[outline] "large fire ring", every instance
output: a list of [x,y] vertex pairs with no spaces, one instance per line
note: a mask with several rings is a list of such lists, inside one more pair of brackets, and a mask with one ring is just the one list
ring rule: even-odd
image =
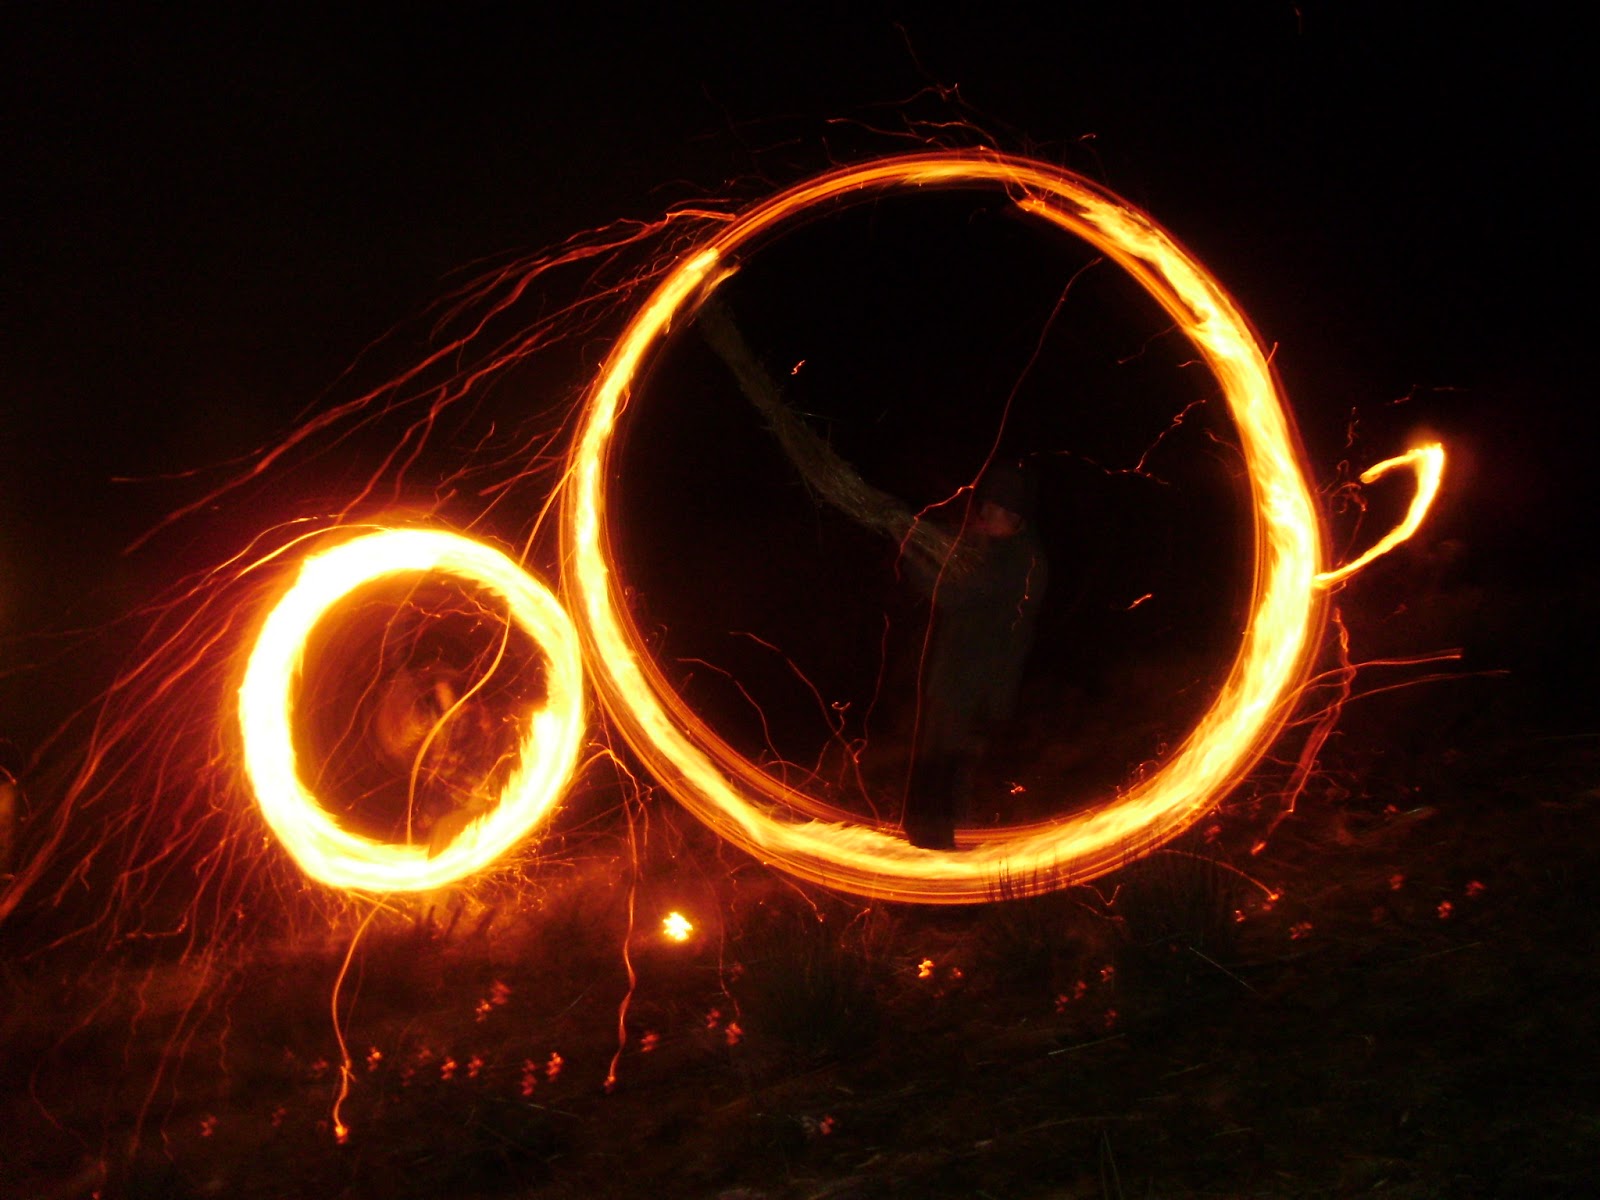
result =
[[[922,153],[842,168],[779,194],[739,216],[673,264],[628,324],[585,398],[562,499],[564,586],[603,702],[629,744],[660,782],[696,816],[751,854],[802,878],[863,895],[927,903],[966,903],[991,899],[1002,877],[1010,890],[1041,891],[1096,877],[1148,852],[1195,822],[1249,771],[1282,727],[1323,629],[1320,525],[1289,416],[1269,363],[1244,316],[1218,282],[1166,232],[1133,206],[1075,174],[1037,161],[987,152]],[[955,852],[916,849],[888,825],[805,817],[818,811],[816,799],[791,792],[727,745],[676,696],[649,654],[623,600],[605,525],[611,439],[617,420],[670,326],[687,318],[755,243],[815,209],[897,190],[1002,188],[1020,209],[1088,242],[1131,274],[1182,330],[1216,377],[1234,423],[1250,478],[1256,550],[1249,618],[1237,656],[1211,707],[1159,770],[1127,790],[1055,823],[960,833]]]

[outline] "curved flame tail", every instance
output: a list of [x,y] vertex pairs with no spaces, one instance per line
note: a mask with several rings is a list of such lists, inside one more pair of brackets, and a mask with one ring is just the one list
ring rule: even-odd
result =
[[1353,575],[1412,536],[1420,526],[1438,493],[1442,479],[1445,457],[1442,445],[1436,442],[1414,448],[1403,455],[1383,461],[1366,470],[1360,477],[1362,484],[1369,484],[1399,467],[1413,470],[1416,482],[1416,492],[1404,519],[1381,539],[1353,561],[1315,576],[1318,587],[1327,588]]

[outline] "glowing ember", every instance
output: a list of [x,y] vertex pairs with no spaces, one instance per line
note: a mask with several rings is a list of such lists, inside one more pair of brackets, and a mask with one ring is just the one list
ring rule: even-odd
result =
[[668,914],[663,922],[663,932],[666,937],[675,942],[686,942],[694,931],[694,925],[679,912],[673,911]]
[[[671,267],[624,331],[589,392],[563,495],[564,572],[602,697],[635,752],[686,807],[750,854],[809,880],[866,895],[930,903],[971,903],[991,898],[995,878],[1018,880],[1029,892],[1090,880],[1149,851],[1190,825],[1250,770],[1286,720],[1322,630],[1321,529],[1289,419],[1270,367],[1246,320],[1216,280],[1149,217],[1087,181],[1047,164],[984,152],[941,152],[846,167],[778,195],[731,222]],[[931,188],[1002,188],[1019,210],[1087,241],[1134,276],[1189,339],[1216,379],[1235,424],[1252,488],[1256,553],[1250,613],[1234,663],[1211,708],[1161,768],[1116,797],[1056,822],[997,830],[963,830],[953,853],[912,847],[888,823],[866,823],[789,788],[726,745],[668,686],[628,613],[609,549],[605,513],[611,435],[652,351],[675,321],[691,313],[738,264],[737,256],[796,218],[813,216],[819,206],[871,198],[886,191]]]
[[[551,592],[500,551],[458,535],[440,531],[393,529],[369,533],[308,557],[294,583],[268,616],[250,656],[238,699],[246,772],[267,823],[307,875],[330,885],[378,892],[423,890],[445,885],[487,867],[544,818],[571,779],[585,727],[582,664],[572,623]],[[379,842],[344,829],[324,809],[299,776],[293,740],[294,694],[306,643],[314,627],[353,590],[372,581],[399,573],[449,574],[481,587],[506,604],[511,621],[534,641],[548,662],[546,700],[526,715],[517,764],[492,807],[435,854],[426,845]]]

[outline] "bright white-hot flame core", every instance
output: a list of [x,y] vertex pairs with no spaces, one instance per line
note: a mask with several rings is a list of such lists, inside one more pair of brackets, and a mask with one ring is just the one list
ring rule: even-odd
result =
[[[306,558],[295,581],[269,614],[250,656],[239,695],[238,715],[243,735],[245,768],[265,819],[299,865],[313,878],[333,886],[377,892],[426,890],[454,882],[489,865],[539,823],[560,796],[572,776],[585,729],[583,669],[578,638],[564,609],[550,591],[502,552],[471,539],[443,531],[392,528],[363,535]],[[541,706],[523,715],[526,725],[517,763],[492,808],[434,855],[427,845],[383,843],[341,828],[300,778],[292,734],[295,692],[306,642],[316,624],[357,587],[395,574],[437,572],[463,579],[505,602],[512,623],[535,642],[547,662],[546,696]]]
[[[1002,875],[1024,890],[1045,890],[1101,875],[1159,845],[1195,821],[1249,770],[1281,727],[1322,629],[1319,519],[1302,470],[1295,436],[1271,369],[1246,320],[1220,285],[1149,217],[1085,180],[1040,162],[980,152],[935,152],[843,168],[776,196],[731,222],[670,269],[623,333],[588,394],[563,498],[564,581],[581,622],[589,661],[604,701],[635,752],[688,809],[751,854],[806,879],[860,894],[927,903],[964,903],[988,899]],[[862,823],[841,812],[817,821],[818,801],[785,788],[722,741],[674,693],[651,658],[622,598],[605,530],[607,464],[616,420],[669,326],[707,296],[753,243],[819,206],[927,187],[1005,189],[1020,209],[1089,242],[1135,277],[1191,341],[1217,379],[1235,424],[1252,485],[1256,554],[1251,611],[1234,663],[1208,712],[1160,770],[1122,794],[1056,823],[960,833],[954,853],[913,848],[889,825]]]
[[673,910],[663,919],[663,934],[671,940],[680,943],[688,940],[694,929],[692,922],[681,913]]

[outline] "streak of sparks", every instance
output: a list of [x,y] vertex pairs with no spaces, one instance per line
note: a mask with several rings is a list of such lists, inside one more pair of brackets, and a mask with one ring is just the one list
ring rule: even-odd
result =
[[627,823],[629,850],[633,866],[628,889],[626,930],[622,940],[621,955],[626,975],[627,987],[618,1005],[617,1016],[617,1042],[603,1086],[606,1093],[613,1091],[617,1083],[617,1070],[627,1044],[627,1014],[638,985],[638,976],[630,951],[636,915],[639,865],[638,860],[638,836],[631,818]]
[[[243,735],[245,768],[264,818],[301,868],[313,878],[333,886],[375,892],[416,891],[439,887],[486,868],[548,814],[572,776],[585,727],[582,661],[572,623],[551,592],[500,551],[456,534],[420,529],[389,529],[363,535],[306,558],[295,581],[268,615],[251,653],[239,693],[238,717]],[[548,662],[548,689],[543,705],[528,713],[516,765],[493,807],[435,854],[427,845],[379,842],[340,827],[299,777],[293,738],[294,696],[306,642],[315,625],[358,586],[398,573],[446,573],[480,586],[507,604],[511,621],[536,642]]]
[[[352,1060],[339,1013],[339,996],[361,937],[381,908],[375,905],[361,923],[352,938],[336,977],[330,999],[330,1011],[333,1029],[340,1053],[339,1084],[330,1115],[335,1141],[342,1145],[348,1140],[349,1128],[342,1119],[341,1109],[349,1094],[351,1082],[354,1076]],[[370,1071],[383,1055],[374,1047],[367,1058]]]

